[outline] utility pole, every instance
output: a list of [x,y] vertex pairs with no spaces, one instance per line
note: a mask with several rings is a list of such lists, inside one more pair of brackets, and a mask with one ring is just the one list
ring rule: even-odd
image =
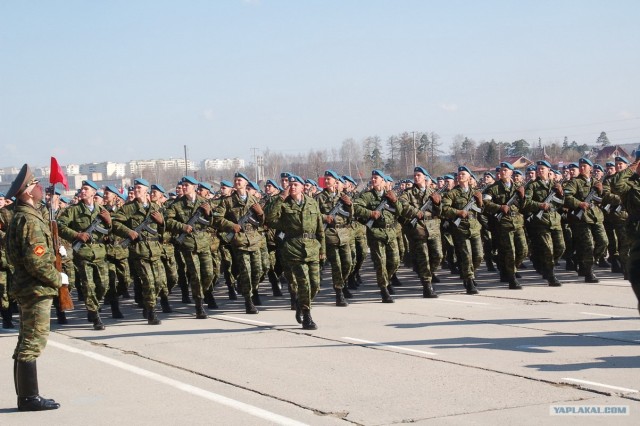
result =
[[187,145],[184,145],[184,149],[185,167],[185,175],[187,175],[189,174],[188,169],[188,164],[187,149]]
[[413,148],[414,160],[413,162],[414,164],[413,168],[417,167],[417,155],[416,136],[416,131],[412,131],[413,139]]
[[253,147],[255,148],[250,148],[253,152],[253,159],[255,170],[255,175],[256,183],[258,180],[258,164],[256,154],[258,148]]

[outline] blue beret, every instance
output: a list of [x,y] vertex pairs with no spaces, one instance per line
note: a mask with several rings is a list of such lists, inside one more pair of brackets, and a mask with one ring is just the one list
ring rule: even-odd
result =
[[120,191],[113,185],[108,185],[105,187],[105,191],[108,191],[117,195],[121,194],[120,193]]
[[622,156],[616,156],[614,160],[616,161],[614,162],[623,162],[627,164],[629,164],[629,160]]
[[357,182],[352,177],[348,175],[341,176],[344,180],[349,182],[356,186],[357,186]]
[[341,177],[335,171],[331,170],[327,170],[324,172],[324,176],[327,177],[331,177],[337,180],[341,180]]
[[501,162],[500,164],[500,168],[507,168],[513,171],[514,171],[514,167],[511,163],[507,162]]
[[437,179],[439,181],[444,180],[444,177],[442,176],[438,176]]
[[178,195],[174,192],[169,192],[168,195],[170,197],[175,197]]
[[161,193],[166,195],[166,191],[165,191],[164,187],[159,184],[154,184],[152,185],[151,186],[151,190],[155,190],[161,192]]
[[209,191],[209,192],[213,192],[213,188],[212,187],[209,183],[200,181],[198,185],[198,188],[203,188]]
[[466,166],[458,166],[458,173],[463,171],[469,173],[470,175],[472,174],[468,167]]
[[454,179],[453,175],[449,174],[445,174],[443,178],[446,180],[447,179],[454,180]]
[[282,179],[284,178],[288,178],[293,174],[289,172],[283,172],[280,174],[280,178]]
[[548,168],[552,168],[550,163],[548,161],[544,160],[540,160],[536,162],[537,165],[544,166]]
[[599,164],[595,164],[594,166],[594,170],[595,169],[599,170],[603,172],[605,171],[603,167]]
[[608,167],[615,167],[615,163],[613,162],[606,162],[605,166]]
[[99,191],[96,192],[95,196],[97,196],[101,198],[104,198],[104,192],[99,190]]
[[5,193],[1,192],[0,193],[0,198],[4,198],[5,197]]
[[518,175],[522,176],[522,172],[519,170],[515,170],[514,173],[516,175]]
[[382,170],[376,169],[372,171],[372,176],[378,176],[384,179],[386,178],[386,175],[381,171]]
[[394,180],[391,175],[385,175],[384,178],[385,181],[390,182],[394,182]]
[[223,187],[233,188],[233,183],[227,180],[223,180],[221,181],[220,182],[220,186]]
[[54,189],[54,194],[60,196],[62,195],[62,193],[61,189],[60,189],[56,187]]
[[488,171],[484,173],[484,176],[489,176],[495,180],[495,176],[490,172]]
[[97,184],[91,180],[83,180],[82,182],[82,186],[86,186],[85,185],[90,187],[97,191],[99,188]]
[[566,167],[570,169],[571,168],[579,168],[578,164],[574,162],[571,163]]
[[186,184],[198,185],[199,183],[200,182],[193,177],[191,176],[183,176],[180,182],[181,184],[188,183]]
[[260,188],[258,184],[254,181],[249,181],[249,187],[255,190],[256,191],[260,191]]
[[592,167],[593,167],[593,162],[590,160],[586,158],[583,157],[579,159],[579,164],[586,164]]
[[273,179],[268,179],[265,184],[266,185],[270,185],[275,187],[276,188],[280,187],[279,186]]
[[553,170],[554,173],[558,175],[562,175],[562,172],[559,170]]
[[477,181],[477,178],[475,174],[471,173],[470,176],[472,178]]
[[311,184],[309,185],[316,186],[317,188],[318,184],[315,180],[311,179],[307,179],[306,178],[305,183]]
[[536,166],[535,166],[531,165],[533,166],[529,166],[526,168],[526,172],[536,171],[537,170]]
[[[69,204],[71,203],[71,199],[69,197],[65,196],[61,196],[60,199],[60,201],[65,202],[63,203]],[[4,194],[1,195],[4,196]]]
[[289,174],[288,179],[289,182],[292,183],[297,182],[303,185],[304,185],[304,180],[299,176],[293,174]]
[[421,166],[416,166],[414,169],[414,173],[419,172],[425,175],[425,176],[429,176],[429,174],[426,170],[426,169]]
[[250,180],[247,176],[247,175],[241,172],[237,172],[234,174],[234,178],[240,178],[245,179],[249,184]]
[[495,168],[495,172],[497,173],[500,172],[500,168],[501,170],[500,166],[498,166]]
[[134,185],[136,184],[144,186],[148,188],[150,187],[150,186],[149,182],[145,179],[141,178],[138,178],[134,180]]

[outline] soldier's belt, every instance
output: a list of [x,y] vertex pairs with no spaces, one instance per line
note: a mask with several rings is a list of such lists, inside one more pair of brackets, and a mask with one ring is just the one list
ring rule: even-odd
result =
[[316,239],[316,234],[314,233],[302,233],[304,234],[295,235],[291,236],[287,234],[285,237],[285,239]]
[[396,224],[384,224],[386,225],[377,226],[373,226],[373,228],[382,229],[396,228]]

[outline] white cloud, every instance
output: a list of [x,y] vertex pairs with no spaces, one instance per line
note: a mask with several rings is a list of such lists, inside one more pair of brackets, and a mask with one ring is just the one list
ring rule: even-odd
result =
[[441,109],[448,112],[454,112],[458,110],[458,105],[454,103],[442,103],[440,106]]

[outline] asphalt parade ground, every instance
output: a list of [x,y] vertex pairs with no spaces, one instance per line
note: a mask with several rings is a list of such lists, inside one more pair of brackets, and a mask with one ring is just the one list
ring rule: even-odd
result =
[[304,332],[296,322],[287,297],[273,298],[268,283],[261,284],[263,305],[258,315],[246,315],[242,301],[228,301],[225,284],[219,284],[215,294],[221,309],[209,311],[210,319],[196,321],[193,306],[180,303],[178,291],[171,296],[174,314],[159,314],[163,324],[149,327],[131,300],[123,301],[124,320],[111,320],[109,308],[102,309],[106,330],[93,332],[81,303],[69,315],[69,325],[58,326],[53,319],[49,343],[38,363],[40,393],[61,403],[60,410],[22,414],[16,410],[11,357],[18,333],[0,329],[0,425],[222,424],[227,425],[280,424],[352,424],[375,425],[405,423],[440,425],[475,424],[580,424],[640,425],[640,315],[629,283],[599,267],[600,284],[586,284],[573,272],[565,272],[563,262],[558,275],[565,285],[553,289],[530,269],[523,270],[523,290],[510,290],[483,266],[478,275],[480,295],[465,295],[460,279],[446,271],[437,271],[443,283],[436,285],[439,299],[423,299],[417,276],[405,266],[398,271],[403,286],[396,288],[395,303],[382,305],[369,259],[362,274],[364,282],[347,307],[336,307],[327,267],[323,275],[322,289],[311,312],[319,330]]

